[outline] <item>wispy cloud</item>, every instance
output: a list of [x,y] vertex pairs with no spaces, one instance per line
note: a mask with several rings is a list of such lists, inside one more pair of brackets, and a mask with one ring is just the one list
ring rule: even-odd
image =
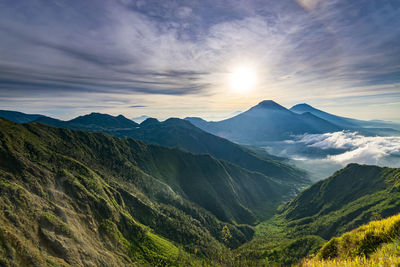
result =
[[[283,1],[234,0],[176,1],[143,0],[97,1],[57,0],[20,1],[0,0],[0,95],[11,98],[29,94],[54,97],[62,91],[77,95],[84,93],[118,95],[122,99],[129,95],[167,95],[191,98],[198,96],[212,95],[220,101],[236,101],[227,89],[226,77],[236,65],[250,65],[256,70],[259,78],[258,88],[252,97],[239,100],[248,105],[265,97],[286,98],[288,102],[315,95],[321,90],[325,90],[325,99],[370,94],[369,88],[375,87],[374,96],[387,93],[388,84],[399,83],[400,71],[400,8],[396,0],[380,1],[346,0],[322,1],[311,0]],[[400,97],[399,88],[391,88],[393,93]],[[94,97],[101,102],[108,98]]]
[[143,108],[148,106],[142,105],[132,105],[128,107],[133,108]]

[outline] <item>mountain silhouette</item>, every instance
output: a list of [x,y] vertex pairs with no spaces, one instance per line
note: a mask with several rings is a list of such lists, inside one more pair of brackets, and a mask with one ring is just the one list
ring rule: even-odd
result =
[[321,133],[338,131],[343,128],[311,114],[298,114],[289,110],[282,106],[271,100],[264,100],[255,106],[244,112],[238,115],[228,119],[216,122],[207,122],[198,118],[185,118],[198,127],[209,132],[228,139],[244,143],[254,143],[266,141],[283,140],[290,138],[293,135],[297,135],[307,133]]

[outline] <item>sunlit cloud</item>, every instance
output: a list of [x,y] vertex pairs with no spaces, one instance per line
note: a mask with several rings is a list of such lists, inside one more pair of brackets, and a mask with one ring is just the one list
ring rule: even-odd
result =
[[337,154],[327,156],[325,160],[333,161],[345,165],[353,162],[363,164],[388,165],[396,165],[393,167],[400,167],[400,137],[396,136],[386,137],[381,137],[377,136],[373,137],[365,136],[361,135],[356,132],[341,131],[339,132],[320,134],[308,134],[297,137],[295,142],[300,143],[313,148],[319,148],[323,150],[336,149],[343,150],[344,152]]

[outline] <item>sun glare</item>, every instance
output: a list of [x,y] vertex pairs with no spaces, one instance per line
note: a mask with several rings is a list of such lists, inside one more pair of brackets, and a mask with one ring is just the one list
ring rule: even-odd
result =
[[256,83],[256,77],[255,73],[252,69],[244,67],[243,67],[235,69],[231,74],[230,79],[232,89],[236,92],[243,93],[245,93],[253,89]]

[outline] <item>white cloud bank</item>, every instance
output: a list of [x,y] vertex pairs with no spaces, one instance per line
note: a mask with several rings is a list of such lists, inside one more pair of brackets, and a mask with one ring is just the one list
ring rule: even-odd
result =
[[392,167],[400,167],[400,136],[396,136],[382,137],[378,136],[374,137],[370,137],[361,135],[356,132],[341,131],[339,132],[320,134],[307,134],[298,137],[297,142],[302,143],[309,147],[318,148],[323,150],[334,149],[342,149],[346,152],[339,154],[331,155],[327,155],[326,159],[345,165],[351,163],[369,164],[389,166]]

